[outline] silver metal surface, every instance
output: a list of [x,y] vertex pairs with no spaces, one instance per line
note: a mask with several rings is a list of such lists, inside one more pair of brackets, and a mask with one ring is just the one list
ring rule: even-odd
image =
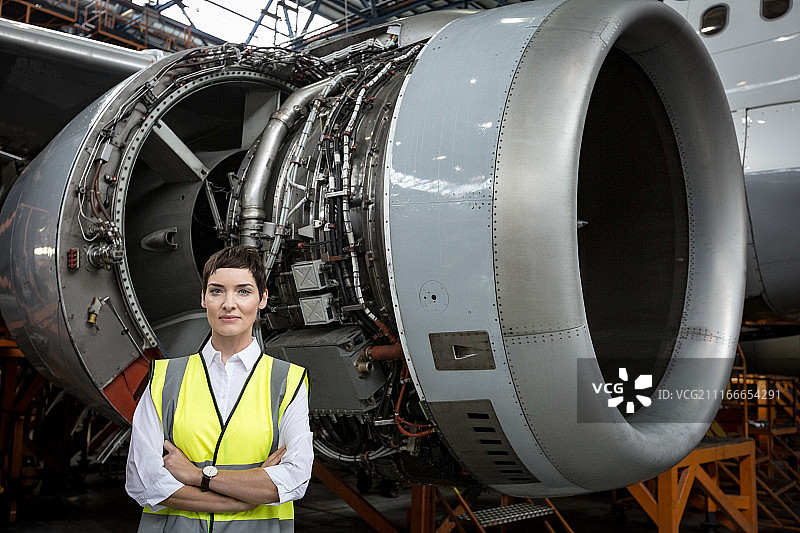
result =
[[[92,406],[108,409],[107,401],[99,389],[114,371],[139,355],[127,340],[121,344],[118,324],[110,312],[99,317],[98,326],[103,334],[86,323],[86,310],[94,296],[103,297],[116,294],[116,281],[111,271],[102,270],[95,273],[91,285],[78,287],[74,272],[58,272],[58,257],[66,258],[66,248],[59,243],[59,228],[65,184],[88,129],[96,125],[96,115],[120,93],[118,89],[108,93],[70,123],[57,137],[49,157],[37,158],[27,167],[24,180],[31,185],[21,186],[23,178],[19,179],[4,202],[0,218],[0,241],[4,250],[0,254],[0,266],[8,282],[4,287],[0,301],[3,319],[27,358],[37,370]],[[97,349],[100,379],[96,379],[75,347],[69,323],[84,337],[79,342]],[[65,309],[64,298],[70,298],[76,310]],[[62,297],[64,289],[76,291],[68,297]]]
[[467,332],[430,333],[429,336],[434,363],[437,370],[490,370],[495,368],[495,363],[489,340],[488,333],[484,331]]
[[143,69],[166,55],[164,52],[156,50],[136,51],[94,40],[6,19],[1,19],[0,24],[0,49],[14,49],[17,54],[29,54],[53,60],[69,62],[76,68],[84,65],[127,74]]
[[[662,339],[669,339],[669,330],[678,328],[677,341],[666,347],[669,363],[658,387],[672,389],[678,382],[692,390],[706,384],[721,389],[729,376],[724,368],[715,375],[701,376],[692,371],[692,358],[731,358],[737,337],[744,270],[744,199],[732,125],[728,120],[700,121],[698,109],[712,110],[719,117],[728,115],[721,86],[700,43],[690,37],[693,31],[675,13],[656,4],[609,2],[598,12],[590,3],[570,2],[550,20],[552,32],[540,31],[525,54],[515,77],[516,86],[507,106],[497,165],[498,182],[495,187],[495,254],[498,297],[506,351],[528,424],[553,464],[574,484],[594,490],[644,477],[645,469],[669,467],[691,450],[705,432],[705,423],[672,427],[685,413],[666,412],[656,403],[640,411],[617,425],[577,423],[573,415],[583,391],[575,390],[575,380],[555,380],[538,370],[544,367],[569,376],[578,357],[607,357],[626,348],[621,342],[598,344],[598,336],[612,333],[620,341],[631,322],[604,325],[601,315],[635,309],[638,303],[656,297],[645,276],[628,293],[622,292],[607,301],[582,277],[598,266],[576,261],[577,242],[574,228],[576,188],[591,184],[596,168],[578,169],[579,150],[602,151],[605,140],[587,137],[591,110],[588,90],[599,87],[603,60],[610,61],[610,44],[628,56],[646,74],[664,105],[675,141],[657,149],[667,156],[661,180],[677,180],[672,188],[685,196],[661,222],[675,227],[674,250],[656,276],[661,280],[672,268],[677,290],[666,285],[662,324],[640,324],[632,338],[647,332],[647,327],[663,328]],[[575,21],[584,8],[593,10],[596,36],[570,48],[573,60],[584,68],[576,69],[555,53],[564,47],[563,34],[578,31]],[[628,260],[646,267],[647,240],[618,247],[632,252]],[[538,139],[558,126],[563,135],[551,138],[539,150],[531,150],[526,138]],[[642,344],[640,357],[652,358],[656,368],[665,347]],[[718,406],[711,400],[691,406],[710,422]],[[707,76],[696,80],[695,90],[686,87],[679,72],[702,72],[705,65]],[[531,254],[512,262],[506,258],[533,247],[548,249],[548,254]],[[535,408],[559,397],[558,417]],[[525,66],[539,66],[545,61],[552,79],[536,76]],[[530,224],[514,215],[524,208],[534,212],[538,223]],[[529,183],[511,179],[503,182],[503,175],[518,176],[536,169]],[[711,339],[682,333],[692,328],[710,332]],[[669,170],[673,156],[679,156],[682,173]],[[640,201],[655,205],[665,198],[644,196]],[[533,287],[524,282],[526,272],[536,272]],[[630,209],[631,225],[638,221],[639,210],[634,206]],[[595,396],[598,410],[605,409],[605,397]],[[681,243],[683,228],[689,229],[688,243]],[[588,228],[599,229],[590,219]]]
[[797,208],[800,203],[800,155],[795,147],[800,134],[800,102],[748,109],[746,119],[747,139],[744,160],[745,183],[753,235],[754,251],[759,277],[748,279],[747,296],[759,295],[775,314],[786,319],[800,320],[800,244],[795,223]]
[[461,432],[442,435],[459,460],[472,474],[486,483],[499,483],[508,482],[518,484],[527,484],[536,483],[540,481],[525,465],[510,444],[506,433],[490,400],[459,400],[458,401],[426,402],[426,408],[440,427],[451,427],[456,424],[461,426]]
[[328,286],[326,276],[322,269],[323,263],[321,260],[315,260],[311,261],[292,264],[292,273],[294,278],[296,289],[300,292],[320,290]]

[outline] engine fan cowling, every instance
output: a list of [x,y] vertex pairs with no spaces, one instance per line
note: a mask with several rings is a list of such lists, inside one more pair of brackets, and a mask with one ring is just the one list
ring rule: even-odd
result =
[[[717,409],[720,398],[694,402],[687,412],[656,402],[627,418],[605,404],[609,396],[576,389],[579,360],[596,361],[594,382],[615,379],[616,369],[604,369],[604,360],[635,358],[656,376],[654,389],[724,389],[731,363],[712,364],[712,375],[700,375],[695,358],[731,360],[738,332],[744,270],[744,200],[734,138],[723,92],[710,60],[685,20],[657,3],[572,1],[518,5],[453,21],[426,45],[403,89],[390,140],[391,158],[387,165],[384,221],[397,320],[415,382],[440,431],[469,471],[504,494],[559,494],[624,486],[676,464],[700,439]],[[458,359],[459,339],[481,334],[493,355],[475,369],[476,356]],[[589,424],[577,421],[579,405],[598,416]],[[442,368],[441,358],[460,360],[461,368]],[[448,334],[443,348],[435,339]]]

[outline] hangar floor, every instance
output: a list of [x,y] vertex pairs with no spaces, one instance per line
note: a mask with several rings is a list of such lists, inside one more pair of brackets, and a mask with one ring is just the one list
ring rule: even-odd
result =
[[[17,523],[0,527],[0,532],[39,533],[132,533],[136,531],[140,512],[139,506],[125,494],[122,479],[91,475],[82,489],[54,491],[41,494],[19,503]],[[607,532],[626,533],[657,531],[641,508],[629,505],[624,508],[624,521],[619,521],[612,511],[611,494],[604,494],[555,499],[553,502],[576,533],[591,532]],[[296,507],[296,532],[311,532],[347,531],[351,533],[370,532],[374,530],[342,501],[333,495],[321,482],[313,479],[305,497]],[[407,512],[411,499],[411,489],[403,489],[398,498],[389,498],[373,492],[366,496],[367,500],[401,530],[405,529]],[[681,531],[702,531],[702,516],[685,516],[681,524]],[[488,493],[481,496],[475,504],[475,509],[496,506],[500,500],[496,494]],[[546,531],[539,521],[519,522],[514,531]],[[354,479],[345,477],[349,485],[354,486]]]

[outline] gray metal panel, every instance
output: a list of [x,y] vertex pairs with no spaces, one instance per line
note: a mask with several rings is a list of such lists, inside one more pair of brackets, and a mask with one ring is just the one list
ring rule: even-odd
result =
[[312,261],[302,262],[292,265],[292,271],[296,288],[299,292],[319,290],[326,287],[325,276],[321,269],[322,265],[322,260],[314,260]]
[[501,483],[505,481],[520,483],[537,483],[538,479],[525,467],[509,444],[502,427],[498,420],[490,400],[474,400],[453,402],[432,402],[425,405],[438,423],[453,426],[459,426],[464,429],[456,439],[448,440],[450,447],[455,450],[458,458],[465,464],[472,475],[488,483]]
[[800,203],[800,168],[789,168],[755,173],[748,173],[745,177],[746,189],[760,276],[768,300],[775,310],[786,317],[797,319],[800,315],[800,245],[800,238],[797,231],[797,214]]
[[446,332],[430,333],[429,336],[434,363],[437,370],[490,370],[496,368],[487,331],[464,331],[462,332]]
[[310,382],[310,410],[315,411],[353,413],[360,413],[369,409],[371,405],[366,402],[384,383],[385,377],[379,365],[375,365],[368,378],[362,379],[357,376],[354,363],[365,344],[364,337],[359,328],[349,327],[331,329],[319,329],[293,330],[278,336],[265,343],[264,349],[266,353],[300,365],[307,369]]
[[788,103],[747,110],[746,152],[744,156],[744,170],[746,174],[796,168],[800,167],[800,153],[797,149],[797,140],[800,135],[800,102],[796,101]]
[[[0,311],[6,324],[28,359],[39,371],[91,406],[99,408],[113,418],[115,413],[99,390],[84,361],[76,351],[69,330],[73,327],[86,328],[86,310],[94,295],[104,296],[103,284],[116,291],[116,281],[111,272],[99,272],[94,288],[87,291],[84,287],[78,316],[69,312],[64,316],[61,289],[75,287],[68,273],[57,273],[65,261],[67,252],[59,241],[58,232],[66,183],[75,162],[81,154],[79,148],[97,117],[120,90],[116,88],[100,98],[55,137],[49,158],[36,158],[26,169],[14,185],[0,212],[3,231],[2,242],[5,247],[3,269],[16,283],[3,284]],[[89,337],[105,354],[119,352],[119,333],[101,338],[89,330]],[[116,328],[111,312],[106,310],[99,323],[102,327]],[[107,358],[104,366],[117,366],[117,358]],[[114,301],[118,308],[124,308],[121,302]]]
[[[797,231],[796,217],[800,198],[800,153],[797,149],[797,140],[800,136],[800,101],[747,110],[747,137],[744,161],[745,180],[758,272],[767,300],[774,310],[787,318],[796,319],[800,316],[800,278],[797,274],[800,269],[800,238]],[[748,296],[757,292],[761,287],[749,280]]]

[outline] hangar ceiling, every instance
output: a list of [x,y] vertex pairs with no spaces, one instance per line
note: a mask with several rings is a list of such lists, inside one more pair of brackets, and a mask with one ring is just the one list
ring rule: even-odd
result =
[[518,0],[264,0],[260,8],[246,7],[243,3],[208,0],[154,0],[147,3],[124,0],[5,0],[0,3],[0,17],[75,34],[136,49],[159,49],[169,51],[177,51],[198,46],[221,44],[225,41],[201,24],[196,27],[191,14],[206,9],[215,10],[240,22],[248,22],[252,30],[241,35],[239,42],[249,42],[257,32],[261,35],[271,34],[269,41],[288,44],[295,48],[301,48],[311,42],[337,34],[354,31],[398,18],[447,9],[464,9],[481,10],[518,2]]

